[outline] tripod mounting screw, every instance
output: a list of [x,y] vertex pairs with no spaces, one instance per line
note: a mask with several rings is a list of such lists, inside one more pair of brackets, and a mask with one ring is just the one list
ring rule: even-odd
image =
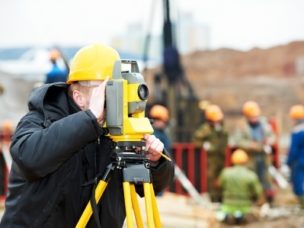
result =
[[151,165],[150,162],[145,162],[144,164],[145,168],[150,169]]

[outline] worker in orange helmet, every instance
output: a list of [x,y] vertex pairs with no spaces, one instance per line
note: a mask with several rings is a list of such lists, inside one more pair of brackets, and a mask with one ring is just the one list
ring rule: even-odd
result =
[[[49,59],[52,65],[52,66],[51,70],[47,73],[45,83],[64,82],[67,80],[68,72],[68,67],[67,63],[63,58],[61,54],[58,49],[52,49],[49,54]],[[61,59],[63,59],[65,66],[59,66],[58,61]]]
[[254,172],[246,167],[248,160],[248,156],[246,152],[240,149],[238,149],[232,153],[231,160],[234,167],[226,167],[222,172],[219,179],[219,183],[223,190],[223,203],[221,207],[221,212],[223,212],[225,216],[217,216],[221,220],[225,219],[224,221],[230,224],[235,223],[239,224],[245,222],[247,216],[251,211],[253,200],[258,200],[262,192],[262,188],[257,176]]
[[[149,117],[152,121],[152,126],[154,130],[154,133],[155,137],[159,139],[163,144],[167,154],[171,157],[171,140],[169,136],[169,127],[168,129],[169,123],[169,110],[164,106],[160,104],[154,104],[151,108],[149,112]],[[159,197],[163,195],[164,191],[162,191],[156,194]]]
[[237,148],[241,148],[248,152],[250,160],[248,166],[258,175],[259,179],[262,184],[267,202],[270,204],[273,202],[274,192],[272,187],[271,178],[269,173],[268,168],[271,163],[272,146],[275,141],[275,136],[273,132],[272,128],[265,117],[261,116],[261,111],[260,107],[258,103],[254,101],[248,101],[243,104],[242,111],[245,118],[239,123],[234,136],[234,141]]
[[293,120],[294,124],[291,135],[291,141],[287,160],[287,164],[290,168],[291,172],[291,181],[293,186],[293,190],[295,194],[296,194],[298,198],[302,208],[304,209],[304,147],[303,143],[304,139],[304,105],[295,105],[291,107],[289,113],[289,117]]
[[154,129],[154,135],[163,142],[164,146],[169,153],[170,155],[171,145],[171,141],[168,135],[169,135],[168,131],[169,117],[169,113],[168,109],[164,106],[162,105],[156,104],[152,106],[149,113],[149,116],[152,120],[152,125]]
[[207,170],[208,186],[208,192],[212,201],[215,202],[221,202],[221,191],[217,184],[219,175],[224,167],[225,163],[225,152],[227,147],[228,141],[228,134],[225,128],[223,123],[224,115],[222,111],[219,106],[215,105],[208,105],[205,110],[205,114],[206,122],[201,125],[195,132],[193,137],[193,141],[197,147],[203,148],[208,154]]
[[3,142],[8,143],[12,140],[11,139],[13,132],[14,128],[13,123],[11,120],[4,120],[2,123],[1,129],[2,133],[2,138]]

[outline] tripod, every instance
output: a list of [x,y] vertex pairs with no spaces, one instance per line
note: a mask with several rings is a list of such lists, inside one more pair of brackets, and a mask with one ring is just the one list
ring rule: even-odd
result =
[[[127,226],[129,228],[134,228],[134,221],[132,215],[132,211],[133,209],[137,227],[144,227],[136,194],[135,184],[143,184],[145,204],[148,228],[158,227],[162,227],[159,214],[155,195],[151,179],[150,166],[150,161],[145,157],[143,149],[141,152],[136,152],[136,146],[134,146],[134,142],[128,143],[122,142],[124,143],[118,143],[114,150],[112,163],[109,164],[104,175],[99,181],[95,191],[95,198],[96,204],[99,202],[110,180],[112,172],[116,169],[122,170],[123,187],[125,206]],[[76,226],[76,228],[80,228],[86,226],[93,212],[91,202],[89,201],[85,209]],[[142,147],[141,142],[136,142]]]

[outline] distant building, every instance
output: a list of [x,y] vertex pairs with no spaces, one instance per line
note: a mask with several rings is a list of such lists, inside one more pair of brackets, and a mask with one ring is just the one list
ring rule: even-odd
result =
[[[127,26],[125,33],[114,36],[111,41],[111,46],[120,51],[125,53],[129,53],[130,55],[135,56],[137,60],[142,60],[143,55],[146,36],[147,34],[143,32],[143,28],[142,24],[138,23],[134,23]],[[157,64],[161,58],[162,54],[161,52],[162,48],[162,41],[161,36],[157,35],[151,35],[148,50],[148,57],[154,66],[155,61]]]
[[210,47],[210,28],[205,24],[194,21],[192,15],[189,13],[182,13],[178,20],[177,33],[178,41],[178,46],[181,53],[184,54],[190,53],[195,51],[204,50],[208,50]]
[[136,54],[140,54],[143,53],[144,39],[143,41],[144,35],[142,25],[139,23],[133,23],[129,25],[128,25],[126,30],[124,34],[122,34],[118,35],[113,38],[112,39],[111,44],[114,48],[129,52]]
[[[186,14],[184,13],[178,18],[177,23],[173,23],[172,27],[174,32],[176,36],[177,46],[181,54],[185,54],[193,52],[199,50],[208,50],[210,47],[210,30],[208,26],[203,23],[199,23],[194,21],[191,14]],[[120,34],[112,38],[111,43],[113,47],[123,51],[139,55],[143,55],[144,48],[146,35],[148,35],[144,32],[143,25],[139,22],[137,23],[133,23],[127,26],[126,31],[122,34]],[[151,34],[148,53],[149,58],[160,59],[162,58],[162,35],[157,35]]]

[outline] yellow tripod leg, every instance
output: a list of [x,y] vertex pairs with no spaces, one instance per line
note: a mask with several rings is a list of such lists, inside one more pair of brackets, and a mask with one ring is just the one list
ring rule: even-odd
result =
[[151,192],[150,183],[143,183],[144,188],[144,192],[145,202],[147,218],[148,228],[154,228],[153,214],[152,205],[152,201]]
[[154,189],[152,183],[150,183],[151,194],[152,200],[153,215],[156,228],[158,228],[162,227],[160,217],[158,208],[156,199]]
[[136,223],[138,228],[142,228],[144,227],[141,214],[140,211],[139,205],[138,202],[135,188],[134,184],[131,184],[131,194],[132,204],[136,220]]
[[[92,209],[91,203],[89,201],[88,203],[78,222],[76,226],[76,228],[82,228],[86,226],[93,212]],[[101,179],[98,184],[95,191],[95,197],[96,203],[98,203],[103,193],[106,188],[107,184],[108,183],[102,180]]]
[[123,187],[125,203],[126,215],[127,222],[127,226],[128,228],[132,228],[134,227],[132,215],[132,205],[131,196],[130,183],[128,182],[123,182]]

